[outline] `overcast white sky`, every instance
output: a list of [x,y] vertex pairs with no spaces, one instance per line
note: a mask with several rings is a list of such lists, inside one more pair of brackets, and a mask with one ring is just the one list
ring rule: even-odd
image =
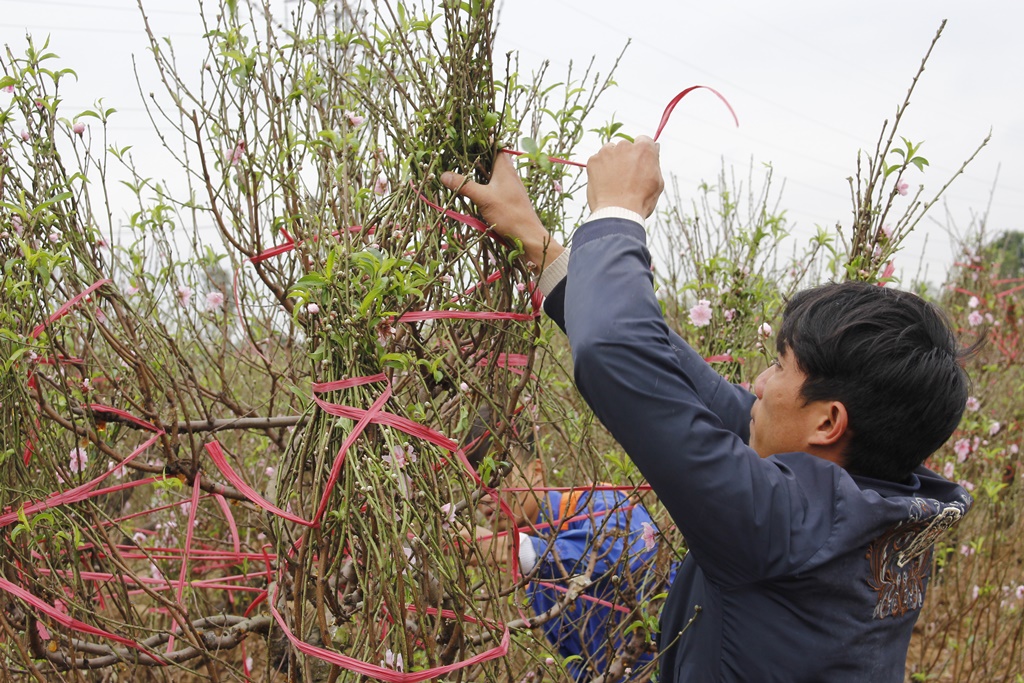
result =
[[[628,39],[632,40],[617,74],[618,88],[604,96],[596,118],[616,117],[630,134],[653,134],[665,104],[677,91],[694,84],[711,85],[727,96],[741,119],[737,130],[719,102],[707,93],[695,93],[681,105],[661,140],[664,168],[678,175],[684,191],[716,176],[723,160],[743,175],[750,162],[773,164],[777,184],[786,181],[782,201],[797,235],[813,233],[815,225],[849,224],[850,202],[846,178],[854,173],[857,149],[873,149],[883,120],[891,118],[942,19],[949,19],[901,128],[902,135],[925,144],[920,152],[933,164],[925,173],[910,172],[911,185],[925,184],[927,195],[939,188],[991,129],[993,140],[945,196],[950,216],[960,230],[988,209],[988,232],[1024,228],[1024,43],[1018,34],[1024,23],[1024,2],[1006,0],[965,2],[961,0],[824,2],[820,0],[778,0],[774,2],[610,0],[505,0],[499,31],[499,50],[518,50],[527,69],[549,58],[553,77],[563,74],[570,59],[581,65],[596,55],[598,69],[606,72]],[[49,34],[52,48],[80,77],[63,91],[68,114],[90,107],[100,97],[120,111],[111,129],[119,144],[135,144],[141,160],[154,138],[135,89],[131,55],[140,61],[146,90],[160,90],[150,63],[136,0],[2,0],[1,41],[21,53],[26,30],[39,39]],[[173,41],[184,60],[199,50],[195,3],[188,0],[148,0],[145,4],[152,23]],[[943,208],[936,208],[898,262],[912,273],[922,253],[924,230],[931,234],[925,257],[931,264],[930,278],[939,279],[952,258]]]

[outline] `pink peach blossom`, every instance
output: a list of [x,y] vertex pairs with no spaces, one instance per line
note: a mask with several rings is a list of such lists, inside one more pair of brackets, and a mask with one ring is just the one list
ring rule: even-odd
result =
[[390,465],[400,469],[404,468],[410,462],[415,463],[417,459],[416,453],[410,444],[406,444],[404,447],[400,445],[395,446],[390,454],[382,456],[382,460],[386,462]]
[[403,671],[404,666],[402,656],[400,653],[396,655],[392,650],[388,649],[387,648],[384,659],[380,663],[381,666],[391,668],[397,671]]
[[955,442],[953,449],[957,457],[957,462],[961,463],[965,462],[972,449],[970,441],[967,439],[960,439]]
[[442,528],[448,529],[455,520],[455,510],[452,503],[447,503],[441,506],[440,510],[443,516]]
[[81,447],[72,448],[69,454],[69,462],[68,467],[71,472],[78,474],[83,472],[88,462],[88,453]]
[[223,293],[219,291],[211,291],[206,294],[206,306],[208,311],[217,311],[222,309],[224,304],[225,298]]
[[184,307],[188,306],[191,300],[193,293],[192,289],[186,286],[179,286],[176,291],[176,297],[180,305]]
[[75,122],[72,127],[73,132],[77,135],[81,136],[84,134],[86,127],[83,122]]
[[697,327],[704,327],[710,324],[712,317],[712,311],[709,300],[700,299],[696,305],[689,310],[689,319],[692,324]]
[[234,166],[239,164],[243,157],[246,149],[246,144],[244,140],[239,140],[236,145],[227,157],[227,160],[230,165]]
[[641,523],[642,531],[641,536],[645,546],[645,550],[649,551],[654,549],[656,544],[656,531],[654,527],[651,523],[645,521]]

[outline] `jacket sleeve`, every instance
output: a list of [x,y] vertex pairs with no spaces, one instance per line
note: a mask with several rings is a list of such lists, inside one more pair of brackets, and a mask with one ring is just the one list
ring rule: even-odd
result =
[[[740,437],[744,443],[749,443],[750,408],[755,398],[751,392],[737,385],[731,384],[723,378],[691,347],[673,330],[666,326],[671,347],[675,351],[680,368],[692,381],[699,398],[707,407],[719,417],[725,427]],[[553,288],[551,292],[544,300],[545,313],[565,332],[565,295],[567,277]]]
[[564,295],[565,325],[572,350],[576,383],[587,403],[640,469],[684,535],[690,551],[708,577],[725,585],[745,583],[785,573],[809,560],[827,540],[833,527],[840,471],[835,466],[803,453],[762,459],[747,446],[739,421],[749,421],[750,402],[734,396],[724,400],[718,396],[733,389],[668,330],[654,293],[645,233],[637,223],[609,218],[587,224],[576,233]]

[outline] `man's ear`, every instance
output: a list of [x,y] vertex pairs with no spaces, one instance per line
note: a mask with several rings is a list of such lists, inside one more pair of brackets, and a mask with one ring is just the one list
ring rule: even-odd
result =
[[821,401],[817,422],[808,442],[812,445],[828,448],[841,444],[847,435],[849,424],[848,414],[844,403],[834,401]]

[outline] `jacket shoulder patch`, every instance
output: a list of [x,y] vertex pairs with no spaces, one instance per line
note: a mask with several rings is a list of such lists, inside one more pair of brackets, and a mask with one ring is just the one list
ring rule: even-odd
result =
[[965,514],[965,506],[956,502],[940,507],[937,500],[917,499],[911,509],[910,518],[894,526],[877,538],[869,545],[866,555],[870,565],[869,585],[879,596],[872,616],[878,620],[889,616],[901,616],[910,611],[920,609],[924,601],[926,582],[930,574],[932,553],[935,543],[945,531],[959,522]]

